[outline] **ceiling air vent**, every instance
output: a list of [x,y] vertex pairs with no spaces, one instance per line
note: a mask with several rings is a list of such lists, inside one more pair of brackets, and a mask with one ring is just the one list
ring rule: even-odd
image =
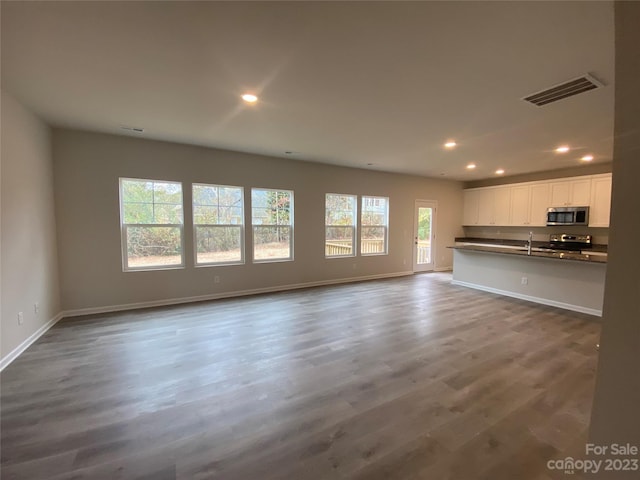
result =
[[597,88],[605,86],[589,74],[583,76],[545,90],[527,96],[522,99],[537,106],[542,106],[572,96]]
[[136,133],[143,133],[144,131],[144,129],[143,128],[127,126],[122,125],[119,127],[123,130],[130,131]]

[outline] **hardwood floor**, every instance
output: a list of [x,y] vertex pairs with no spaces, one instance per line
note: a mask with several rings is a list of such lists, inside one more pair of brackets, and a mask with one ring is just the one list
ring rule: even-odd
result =
[[567,478],[564,473],[547,470],[546,463],[550,458],[583,457],[593,389],[600,325],[593,317],[450,285],[450,275],[438,273],[187,305],[62,320],[2,373],[1,412],[1,479],[264,479],[507,479],[511,480]]

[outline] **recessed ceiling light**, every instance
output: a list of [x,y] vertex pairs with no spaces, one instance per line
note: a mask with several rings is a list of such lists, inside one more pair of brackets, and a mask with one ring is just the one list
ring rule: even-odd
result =
[[555,149],[555,152],[560,153],[567,153],[570,149],[568,146],[564,145],[562,146],[560,146]]
[[455,148],[457,145],[458,144],[454,141],[449,141],[444,144],[444,146],[445,148],[450,149]]
[[470,169],[475,169],[476,167],[477,166],[473,163],[471,163],[467,165],[466,168],[472,170]]
[[495,172],[496,174],[501,175],[505,173],[504,169],[497,169]]
[[590,154],[582,157],[581,160],[585,162],[589,162],[593,160],[594,159],[593,155],[591,155]]
[[246,102],[249,103],[255,103],[258,99],[258,97],[256,95],[247,93],[248,94],[243,94],[241,98]]

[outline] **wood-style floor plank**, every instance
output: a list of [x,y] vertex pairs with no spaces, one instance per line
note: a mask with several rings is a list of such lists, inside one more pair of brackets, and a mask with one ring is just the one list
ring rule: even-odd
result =
[[557,477],[545,467],[549,458],[579,457],[586,438],[594,383],[600,325],[594,317],[450,285],[450,274],[439,273],[194,304],[83,317],[59,322],[2,373],[1,410],[1,479],[240,479],[495,479],[549,479]]

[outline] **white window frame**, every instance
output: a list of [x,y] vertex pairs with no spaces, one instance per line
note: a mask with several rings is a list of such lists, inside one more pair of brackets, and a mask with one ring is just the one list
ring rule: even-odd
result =
[[[357,225],[358,195],[348,194],[326,193],[325,196],[325,237],[324,242],[325,254],[325,258],[331,259],[338,258],[346,258],[355,257],[357,253],[357,245],[358,241],[357,234]],[[326,223],[327,209],[327,201],[330,196],[349,197],[353,199],[352,223],[350,226],[346,225],[330,225]],[[351,228],[352,232],[352,237],[351,254],[342,254],[328,255],[326,251],[327,233],[328,228],[335,228],[338,227]]]
[[[252,263],[267,263],[288,262],[294,260],[294,191],[285,189],[273,188],[253,187],[251,190],[251,217],[252,239]],[[255,208],[261,208],[253,205],[253,191],[263,191],[279,193],[286,193],[290,195],[289,212],[289,224],[255,224],[253,212]],[[256,259],[256,227],[289,227],[289,257],[285,258],[261,259]]]
[[[389,197],[366,195],[362,195],[360,215],[359,219],[360,235],[359,247],[361,256],[373,256],[388,255],[389,247],[388,248],[389,225]],[[362,249],[363,235],[364,228],[368,228],[369,227],[383,228],[384,232],[384,236],[383,241],[384,251],[382,252],[363,253]],[[362,221],[369,208],[380,206],[380,200],[385,200],[384,224],[369,225],[365,225]]]
[[[192,205],[193,227],[194,261],[195,267],[206,267],[232,265],[241,265],[245,263],[245,230],[244,226],[245,220],[245,214],[244,187],[236,186],[214,184],[192,183]],[[197,224],[195,216],[195,196],[193,192],[195,186],[223,188],[232,188],[239,189],[241,193],[241,207],[242,211],[241,218],[241,224]],[[241,256],[240,260],[223,262],[198,262],[197,241],[197,231],[198,227],[240,227],[240,242]],[[216,206],[220,209],[220,203]]]
[[[123,272],[151,271],[158,270],[166,270],[185,269],[184,237],[184,192],[182,182],[166,180],[119,177],[119,184],[120,223],[121,235],[121,255]],[[176,184],[180,186],[182,213],[182,223],[178,224],[163,224],[155,223],[151,224],[129,223],[124,223],[124,210],[123,183],[127,181],[161,183]],[[128,266],[127,231],[129,227],[144,228],[179,228],[180,234],[180,252],[181,260],[180,264],[168,265],[159,265],[136,267],[132,267]]]

